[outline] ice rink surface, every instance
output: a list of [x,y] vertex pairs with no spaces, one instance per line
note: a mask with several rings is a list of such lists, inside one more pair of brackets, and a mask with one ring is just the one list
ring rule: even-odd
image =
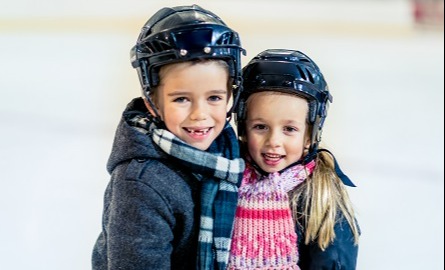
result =
[[[90,269],[91,250],[100,231],[103,194],[109,178],[105,168],[117,123],[126,103],[140,93],[136,73],[129,64],[128,53],[145,18],[141,17],[135,28],[100,31],[101,25],[91,29],[70,27],[68,31],[57,30],[47,22],[39,22],[50,29],[38,29],[29,18],[30,30],[13,20],[0,20],[0,119],[1,123],[0,156],[1,189],[0,194],[0,269],[73,270]],[[244,47],[249,51],[244,63],[260,51],[275,47],[300,49],[310,55],[324,72],[334,97],[322,140],[335,154],[343,169],[359,187],[349,189],[363,232],[360,245],[358,270],[438,270],[444,268],[444,51],[443,30],[423,30],[390,21],[390,15],[384,25],[360,31],[360,24],[343,32],[321,24],[313,31],[298,29],[291,33],[282,27],[261,30],[252,26],[240,26]],[[13,22],[13,27],[5,27],[4,22]]]

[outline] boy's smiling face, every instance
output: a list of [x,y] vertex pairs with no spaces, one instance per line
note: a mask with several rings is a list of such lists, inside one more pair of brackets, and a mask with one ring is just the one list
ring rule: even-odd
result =
[[192,63],[188,62],[169,65],[161,70],[161,83],[156,92],[155,103],[158,108],[160,115],[168,130],[185,142],[201,150],[206,150],[221,132],[225,125],[228,106],[228,72],[226,68],[219,63],[214,61],[206,61],[204,62]]

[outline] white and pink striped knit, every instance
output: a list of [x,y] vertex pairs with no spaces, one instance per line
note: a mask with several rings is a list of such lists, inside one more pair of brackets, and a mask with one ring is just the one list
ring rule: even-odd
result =
[[260,179],[258,175],[249,164],[244,173],[242,185],[239,190],[239,197],[235,220],[228,270],[299,270],[298,264],[297,237],[291,212],[289,202],[288,192],[304,181],[314,168],[315,162],[311,162],[305,166],[297,165],[288,169],[282,173],[274,173]]

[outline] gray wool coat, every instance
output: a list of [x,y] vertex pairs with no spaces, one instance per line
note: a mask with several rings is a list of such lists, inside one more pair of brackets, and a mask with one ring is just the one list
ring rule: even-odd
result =
[[188,172],[186,168],[175,165],[170,156],[167,155],[152,142],[151,137],[129,124],[131,119],[136,115],[145,114],[146,110],[142,99],[136,98],[127,107],[117,129],[111,154],[107,166],[111,178],[105,192],[102,225],[102,230],[94,246],[92,257],[92,270],[119,269],[129,270],[134,269],[154,270],[181,269],[195,269],[199,214],[198,203],[199,182]]

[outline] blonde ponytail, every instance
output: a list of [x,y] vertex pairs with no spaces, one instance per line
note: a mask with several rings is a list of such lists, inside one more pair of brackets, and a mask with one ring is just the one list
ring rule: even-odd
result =
[[317,154],[315,169],[310,177],[306,181],[290,194],[291,201],[291,205],[297,225],[305,228],[304,235],[304,243],[309,244],[310,242],[317,241],[319,247],[324,250],[334,241],[335,237],[334,227],[340,214],[341,217],[345,218],[350,227],[355,239],[355,243],[358,244],[359,235],[359,231],[352,204],[345,186],[335,173],[333,158],[327,153],[321,152]]

